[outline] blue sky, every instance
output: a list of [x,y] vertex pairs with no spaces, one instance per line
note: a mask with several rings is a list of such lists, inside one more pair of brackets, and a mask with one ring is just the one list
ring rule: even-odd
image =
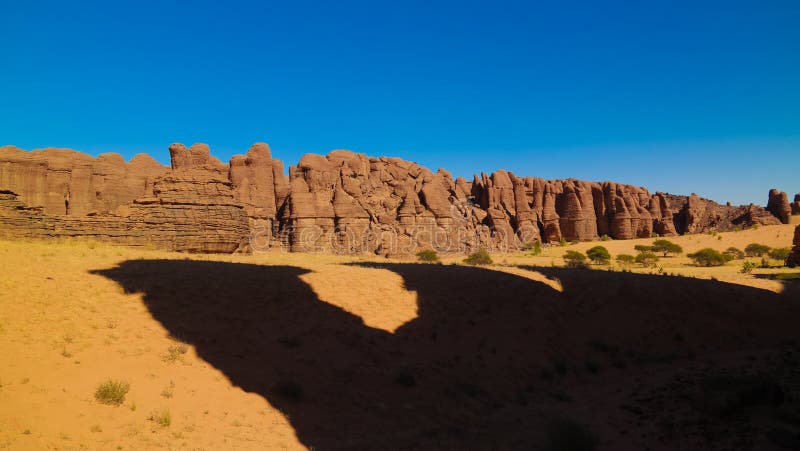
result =
[[260,140],[270,143],[274,156],[291,165],[304,153],[346,148],[371,155],[399,156],[463,176],[505,168],[519,175],[620,181],[680,194],[696,193],[723,202],[764,204],[771,186],[792,193],[800,192],[800,1],[733,1],[383,2],[165,2],[0,2],[0,142],[25,148],[68,147],[94,154],[115,150],[128,158],[143,151],[166,163],[170,142],[206,142],[223,161]]

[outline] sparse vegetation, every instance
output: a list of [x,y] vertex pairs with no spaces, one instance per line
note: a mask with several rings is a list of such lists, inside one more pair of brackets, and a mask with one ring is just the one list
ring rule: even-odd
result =
[[741,250],[735,247],[728,247],[723,253],[730,256],[732,260],[739,260],[744,258],[745,257],[745,253]]
[[587,257],[583,254],[577,251],[568,251],[564,254],[563,258],[565,261],[567,267],[572,268],[586,268],[586,261]]
[[640,264],[644,267],[653,267],[657,264],[659,260],[658,256],[655,253],[647,251],[649,252],[640,252],[635,258],[635,262]]
[[752,257],[760,257],[766,254],[770,251],[770,247],[762,244],[756,243],[751,243],[746,246],[744,251],[747,256]]
[[177,343],[169,346],[166,353],[162,356],[162,360],[169,363],[172,363],[178,360],[183,355],[188,351],[188,346],[183,343]]
[[538,241],[534,241],[534,242],[527,244],[523,247],[523,250],[528,252],[529,255],[534,256],[540,255],[542,252],[542,247],[540,242]]
[[113,380],[109,379],[98,386],[95,392],[95,399],[102,404],[115,405],[121,405],[130,388],[129,384],[126,382]]
[[481,248],[471,254],[465,259],[464,258],[464,263],[471,265],[487,265],[492,264],[492,259],[489,253],[485,249]]
[[605,247],[601,246],[595,246],[587,250],[586,256],[594,263],[599,264],[607,264],[610,262],[611,256],[609,252]]
[[416,255],[419,261],[429,263],[436,263],[440,261],[438,254],[435,250],[431,249],[423,250],[417,253]]
[[686,255],[693,260],[697,266],[711,267],[714,266],[721,266],[732,259],[729,255],[725,254],[711,248],[705,248],[693,253]]
[[742,267],[739,272],[743,274],[749,274],[758,266],[754,263],[749,261],[744,261]]
[[653,246],[637,244],[633,247],[636,252],[643,253],[653,252]]
[[171,414],[168,409],[164,409],[160,411],[155,411],[150,414],[148,420],[153,422],[162,427],[169,427],[171,424]]
[[772,249],[768,252],[768,256],[773,259],[783,261],[787,260],[791,252],[791,249],[787,247],[782,248],[776,248]]
[[655,240],[651,250],[654,252],[660,252],[665,258],[670,254],[679,254],[683,253],[683,248],[679,245],[668,240],[662,239],[658,239],[660,240]]
[[620,254],[616,256],[616,260],[619,264],[623,266],[627,266],[631,265],[635,262],[636,258],[632,255],[628,254]]

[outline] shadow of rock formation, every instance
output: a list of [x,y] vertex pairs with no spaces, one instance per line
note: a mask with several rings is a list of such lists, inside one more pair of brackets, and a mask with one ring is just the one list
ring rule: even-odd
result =
[[[633,361],[644,356],[690,362],[698,356],[769,348],[797,334],[798,301],[772,292],[714,281],[613,272],[528,268],[561,281],[563,292],[527,278],[488,269],[457,266],[406,264],[358,264],[368,277],[371,266],[399,273],[408,289],[418,292],[419,317],[400,327],[394,334],[366,326],[360,318],[318,299],[313,290],[298,277],[309,270],[290,266],[272,266],[184,260],[131,260],[111,269],[93,271],[119,283],[128,292],[142,292],[149,311],[172,335],[195,346],[199,355],[244,390],[261,395],[288,417],[302,443],[315,449],[535,449],[546,440],[545,423],[555,415],[567,415],[588,423],[611,449],[642,449],[648,438],[621,432],[605,421],[619,412],[617,393],[631,391],[627,381],[650,374]],[[601,345],[619,351],[617,358],[630,362],[616,367],[599,360],[605,369],[599,376],[585,362]],[[582,397],[569,403],[553,401],[573,386]]]

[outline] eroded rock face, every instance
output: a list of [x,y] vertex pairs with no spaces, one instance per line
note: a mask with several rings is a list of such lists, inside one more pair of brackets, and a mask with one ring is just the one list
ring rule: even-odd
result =
[[117,154],[104,154],[97,158],[69,150],[56,149],[28,152],[11,147],[0,148],[0,187],[3,191],[1,231],[8,236],[88,236],[131,245],[150,244],[169,249],[199,252],[261,251],[278,246],[301,252],[372,253],[383,255],[409,254],[428,248],[446,252],[463,252],[483,247],[495,250],[515,250],[535,241],[548,242],[590,240],[603,236],[626,239],[730,229],[758,224],[776,224],[788,217],[786,194],[770,192],[770,212],[758,206],[724,206],[698,196],[676,196],[664,193],[651,194],[644,188],[612,182],[591,182],[572,179],[554,180],[519,176],[504,170],[474,176],[471,182],[441,169],[435,172],[400,158],[374,157],[338,149],[325,155],[307,154],[284,177],[283,164],[272,156],[268,145],[257,142],[243,155],[236,155],[226,164],[213,157],[205,144],[170,145],[171,169],[141,154],[127,163]]
[[791,204],[790,206],[792,215],[800,215],[800,193],[799,193],[794,196],[794,200]]
[[800,224],[795,229],[792,252],[787,260],[786,265],[793,268],[799,266],[800,266]]
[[767,208],[767,210],[780,220],[784,224],[788,224],[790,219],[789,218],[792,213],[791,207],[789,203],[787,194],[784,192],[780,192],[776,189],[771,189],[769,193]]
[[86,154],[67,149],[45,149],[28,152],[12,146],[0,147],[0,188],[17,193],[22,201],[29,205],[43,207],[43,213],[55,215],[84,216],[95,213],[107,213],[144,195],[154,179],[170,170],[145,154],[138,154],[127,164],[120,154],[108,153],[99,155],[96,159]]

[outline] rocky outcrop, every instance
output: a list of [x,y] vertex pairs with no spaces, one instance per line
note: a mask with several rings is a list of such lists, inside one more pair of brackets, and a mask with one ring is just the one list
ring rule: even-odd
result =
[[12,146],[0,147],[0,188],[16,192],[27,205],[41,206],[46,214],[65,215],[79,217],[92,214],[113,212],[117,207],[131,202],[144,194],[155,178],[170,170],[145,154],[138,154],[127,164],[120,154],[106,153],[94,158],[86,154],[67,149],[45,149],[28,152]]
[[794,196],[794,200],[791,204],[790,206],[792,215],[800,215],[800,193],[799,193]]
[[799,266],[800,266],[800,224],[795,229],[794,237],[793,242],[793,248],[791,253],[786,262],[786,265],[793,268]]
[[650,192],[644,188],[612,182],[592,182],[572,179],[554,180],[519,176],[504,170],[474,176],[471,182],[441,169],[435,172],[400,158],[374,157],[338,149],[325,155],[307,154],[285,176],[282,162],[272,158],[269,146],[257,142],[243,155],[236,155],[226,164],[213,157],[205,144],[170,145],[171,167],[164,167],[143,154],[126,163],[118,154],[104,154],[96,158],[70,150],[52,149],[28,152],[11,147],[0,148],[0,187],[3,191],[1,232],[8,236],[85,236],[132,245],[149,244],[169,249],[197,252],[261,251],[277,246],[303,252],[406,254],[427,248],[458,253],[480,247],[512,251],[535,241],[548,242],[590,240],[604,236],[625,239],[727,230],[758,224],[777,224],[787,216],[788,201],[782,193],[770,193],[769,211],[757,206],[723,206],[695,195],[681,196]]
[[787,194],[784,192],[780,192],[776,189],[771,189],[769,193],[768,202],[766,209],[776,217],[784,224],[788,224],[790,220],[789,218],[792,214],[792,210],[789,203]]

